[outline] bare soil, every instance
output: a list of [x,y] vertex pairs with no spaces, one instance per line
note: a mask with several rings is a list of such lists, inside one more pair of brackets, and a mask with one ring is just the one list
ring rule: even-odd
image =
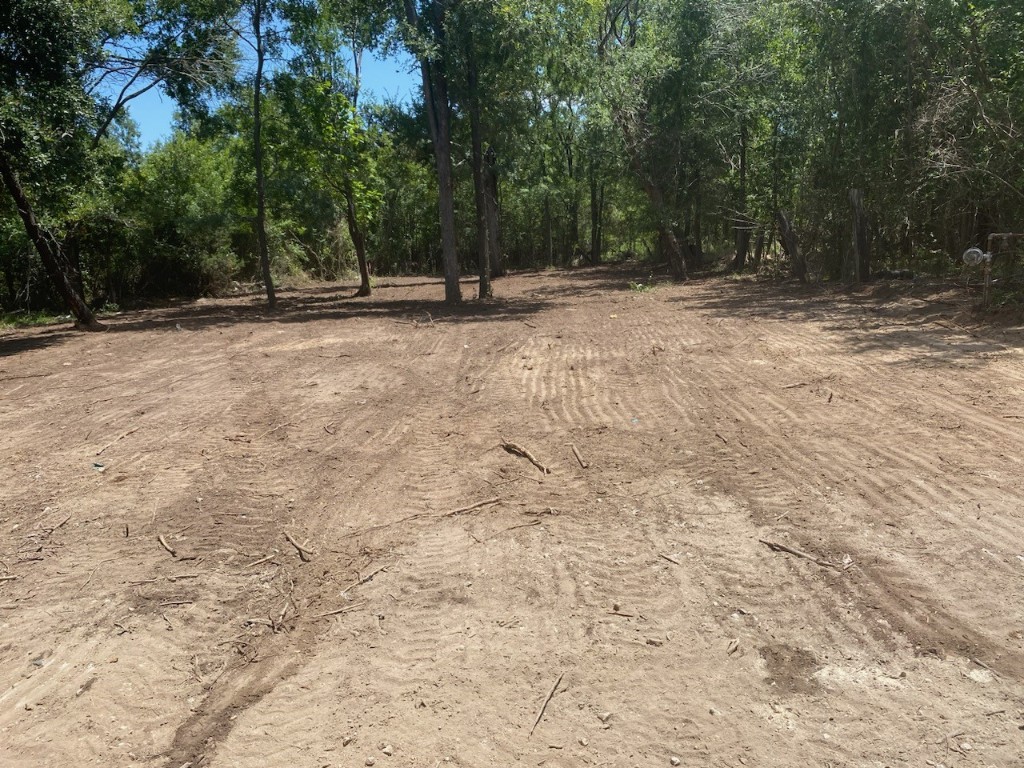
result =
[[[102,335],[49,329],[0,335],[0,766],[130,766],[215,767],[440,766],[712,766],[1022,766],[1024,751],[1024,327],[982,328],[971,319],[968,297],[953,287],[886,286],[844,295],[719,279],[633,292],[628,270],[522,273],[498,282],[500,301],[446,310],[436,280],[388,280],[371,299],[351,299],[352,285],[285,292],[281,311],[267,316],[255,296],[124,314]],[[549,473],[501,447],[504,440],[526,448]]]

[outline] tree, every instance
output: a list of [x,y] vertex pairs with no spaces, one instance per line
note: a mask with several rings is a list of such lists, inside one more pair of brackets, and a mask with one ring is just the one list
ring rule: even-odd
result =
[[[223,70],[227,55],[216,2],[154,3],[132,0],[110,5],[99,0],[22,0],[4,6],[0,17],[0,175],[53,285],[82,328],[101,328],[82,294],[82,281],[54,227],[63,213],[73,208],[73,198],[87,188],[96,171],[94,156],[129,102],[158,85],[181,96],[206,85]],[[31,198],[35,194],[49,212],[43,215]]]
[[403,0],[406,44],[419,60],[426,115],[434,151],[438,184],[439,215],[446,302],[456,304],[462,301],[459,282],[460,272],[456,246],[454,194],[452,167],[451,112],[448,90],[447,55],[447,21],[453,0],[427,0],[418,7],[416,0]]

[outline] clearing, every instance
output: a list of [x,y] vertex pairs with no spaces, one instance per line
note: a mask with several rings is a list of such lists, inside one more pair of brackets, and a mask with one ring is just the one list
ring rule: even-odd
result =
[[[500,281],[498,303],[446,310],[436,280],[386,280],[372,299],[350,299],[350,285],[284,292],[281,312],[267,317],[254,296],[121,315],[103,335],[44,329],[0,335],[0,763],[4,766],[154,766],[220,768],[359,766],[690,766],[1021,766],[1024,754],[1024,328],[973,328],[962,291],[904,287],[840,296],[715,278],[638,293],[621,268],[519,274]],[[551,474],[501,447],[502,439],[526,448]]]

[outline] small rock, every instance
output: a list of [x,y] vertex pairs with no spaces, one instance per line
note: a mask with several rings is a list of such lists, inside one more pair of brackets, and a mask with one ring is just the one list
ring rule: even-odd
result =
[[578,737],[578,742],[581,746],[586,747],[590,744],[588,739],[584,737],[580,737],[579,739]]
[[365,765],[367,766],[371,766],[375,765],[376,761],[376,759],[372,757],[368,757],[365,761]]
[[382,753],[388,756],[392,756],[394,753],[394,749],[392,745],[388,744],[381,749]]
[[659,639],[653,638],[649,638],[646,640],[646,644],[652,646],[659,647],[663,645],[663,641]]
[[670,764],[673,766],[680,766],[681,762],[680,758],[676,756],[672,756],[670,759]]
[[712,716],[717,716],[721,714],[720,710],[712,706],[709,710],[709,714],[714,715]]
[[972,750],[972,746],[969,742],[964,742],[960,744],[960,749],[965,752],[968,752]]
[[612,712],[603,712],[598,714],[598,719],[603,723],[608,723],[612,716]]
[[621,611],[621,605],[618,603],[613,603],[613,611],[617,612]]
[[342,740],[342,747],[347,746],[353,741],[353,737],[351,736],[345,736]]

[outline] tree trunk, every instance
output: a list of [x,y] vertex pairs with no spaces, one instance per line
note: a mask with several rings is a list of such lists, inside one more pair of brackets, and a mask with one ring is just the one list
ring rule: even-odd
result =
[[474,185],[474,199],[476,211],[476,224],[479,278],[478,298],[483,299],[493,297],[489,252],[490,240],[488,230],[488,210],[481,120],[482,121],[478,87],[478,76],[475,51],[473,47],[473,35],[469,34],[467,44],[467,82],[469,94],[469,108],[471,131],[471,139],[472,169]]
[[490,261],[491,277],[501,277],[506,273],[505,256],[501,248],[500,239],[499,216],[498,181],[496,165],[496,154],[493,147],[488,147],[484,157],[486,165],[485,169],[486,197],[488,224],[488,252]]
[[360,277],[360,286],[355,295],[357,297],[369,297],[372,293],[372,289],[366,252],[366,245],[365,234],[359,224],[353,189],[350,178],[346,177],[344,191],[344,195],[346,203],[346,220],[349,233],[355,249]]
[[781,210],[776,213],[782,246],[790,261],[792,270],[795,276],[803,283],[807,283],[807,265],[805,257],[800,252],[797,236],[787,215]]
[[870,239],[868,221],[864,206],[864,194],[862,190],[856,189],[850,189],[849,196],[852,212],[853,227],[852,238],[855,275],[858,282],[867,282],[870,278]]
[[662,192],[653,181],[648,178],[644,178],[644,189],[658,217],[658,229],[659,241],[669,264],[671,270],[676,278],[682,280],[688,279],[687,260],[676,236],[671,222],[668,217]]
[[739,203],[737,213],[738,225],[736,231],[736,253],[733,265],[733,271],[740,272],[744,270],[749,252],[750,238],[750,231],[747,213],[747,128],[745,116],[740,117],[740,148],[739,171],[740,178],[739,189]]
[[600,263],[601,255],[601,235],[602,205],[600,184],[598,178],[596,157],[592,156],[589,170],[591,227],[591,238],[589,258],[589,263],[595,266]]
[[256,176],[257,210],[254,226],[261,270],[266,290],[269,309],[273,310],[276,306],[276,296],[270,266],[268,238],[266,228],[266,191],[264,162],[262,140],[262,98],[263,72],[266,52],[263,37],[263,20],[264,0],[255,0],[253,7],[252,24],[255,39],[256,59],[256,71],[254,79],[253,128],[253,156]]
[[[427,58],[421,58],[420,65],[426,111],[435,157],[439,196],[439,218],[442,242],[442,258],[445,283],[445,300],[449,303],[460,303],[462,299],[459,281],[459,267],[456,248],[453,181],[451,155],[450,110],[446,76],[438,62]],[[444,36],[443,11],[444,0],[432,0],[429,9],[431,26],[435,42],[442,48]],[[419,17],[413,0],[404,0],[407,21],[413,28],[420,29]]]
[[766,228],[762,226],[757,228],[757,236],[755,240],[755,244],[753,258],[753,266],[756,272],[760,267],[764,251],[766,236]]
[[76,289],[60,244],[52,234],[40,225],[15,171],[6,155],[0,152],[0,170],[4,183],[16,206],[28,236],[39,254],[47,274],[67,307],[77,320],[77,325],[86,330],[102,330],[106,327],[99,323],[82,296]]

